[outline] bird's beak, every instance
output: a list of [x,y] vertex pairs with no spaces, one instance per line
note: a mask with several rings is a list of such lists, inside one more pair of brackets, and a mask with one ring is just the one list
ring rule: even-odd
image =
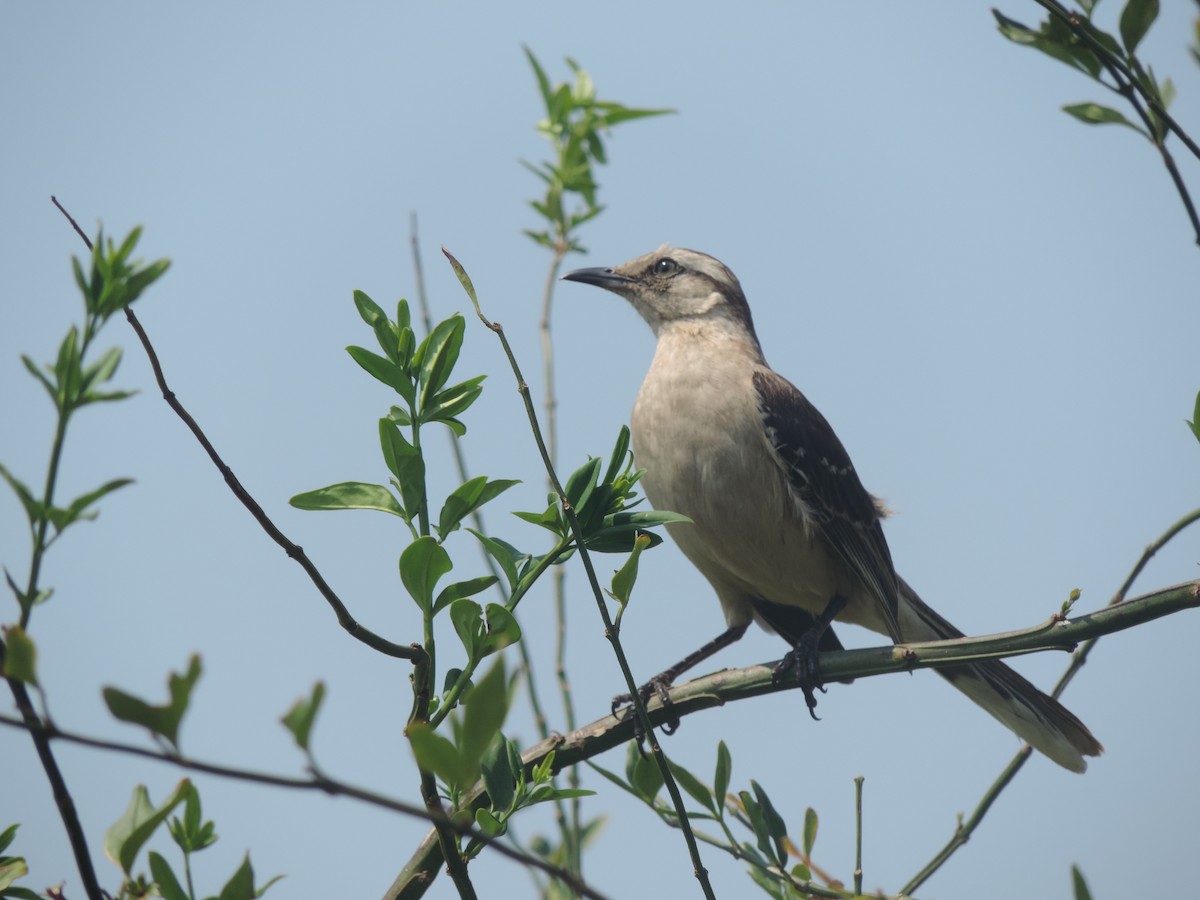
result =
[[638,283],[636,279],[619,273],[610,267],[595,267],[574,270],[563,275],[560,279],[579,282],[596,286],[619,293]]

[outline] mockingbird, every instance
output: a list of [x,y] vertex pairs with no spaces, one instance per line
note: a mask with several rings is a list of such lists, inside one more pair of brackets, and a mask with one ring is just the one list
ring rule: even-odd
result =
[[[645,471],[644,490],[655,507],[686,514],[693,522],[667,526],[677,544],[713,586],[725,614],[728,630],[643,687],[661,693],[679,674],[742,637],[752,620],[779,634],[792,646],[776,673],[796,667],[811,711],[815,704],[812,687],[821,687],[816,652],[841,647],[829,626],[833,619],[865,626],[898,642],[959,638],[963,634],[921,600],[896,573],[880,523],[886,510],[863,486],[846,451],[827,421],[797,388],[766,365],[747,302],[736,276],[718,260],[697,251],[665,247],[614,268],[585,268],[567,273],[563,279],[600,286],[629,300],[658,338],[654,358],[634,405],[631,424],[635,461]],[[937,671],[1021,738],[1065,768],[1082,773],[1086,757],[1101,754],[1102,746],[1076,717],[1000,661],[988,660]]]

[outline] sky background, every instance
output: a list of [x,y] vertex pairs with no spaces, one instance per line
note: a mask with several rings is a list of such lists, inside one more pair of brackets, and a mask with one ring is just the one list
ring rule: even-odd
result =
[[[140,255],[174,263],[137,307],[175,390],[250,491],[370,628],[399,643],[419,639],[419,619],[395,572],[406,534],[398,520],[369,513],[309,514],[287,506],[292,494],[342,480],[385,481],[375,425],[392,400],[344,354],[345,345],[372,341],[350,299],[361,288],[386,307],[416,294],[408,216],[418,212],[428,292],[438,318],[470,307],[436,248],[449,246],[471,273],[488,315],[504,324],[537,396],[542,387],[537,324],[549,255],[523,236],[540,183],[517,162],[545,158],[540,103],[522,43],[561,81],[570,55],[592,73],[602,98],[679,113],[618,128],[599,176],[605,212],[581,233],[589,252],[567,265],[614,265],[668,241],[715,254],[741,277],[770,363],[807,393],[836,427],[868,487],[897,510],[886,530],[898,568],[928,601],[969,634],[1041,623],[1078,586],[1084,611],[1106,603],[1148,543],[1197,504],[1200,449],[1183,424],[1200,386],[1200,252],[1157,152],[1127,129],[1089,129],[1059,111],[1061,104],[1109,98],[1074,71],[1000,38],[986,3],[916,4],[682,4],[237,4],[0,4],[0,272],[0,462],[40,485],[54,420],[18,355],[47,361],[82,308],[68,262],[84,248],[49,200],[54,193],[89,232],[146,226]],[[407,666],[378,656],[345,634],[305,577],[260,531],[156,392],[146,358],[119,317],[99,342],[128,349],[116,384],[142,391],[133,401],[84,411],[71,427],[60,484],[65,499],[119,475],[137,479],[52,549],[42,579],[57,592],[31,621],[50,707],[60,727],[150,745],[140,730],[111,720],[99,695],[104,684],[161,700],[166,676],[199,651],[206,667],[181,734],[185,753],[209,761],[300,775],[305,763],[277,718],[319,678],[329,689],[313,745],[329,774],[416,803],[417,774],[401,732],[410,701]],[[924,898],[1070,897],[1069,865],[1080,865],[1098,897],[1188,894],[1200,806],[1197,618],[1186,614],[1104,639],[1064,699],[1107,747],[1084,777],[1032,759],[969,843],[919,894]],[[853,872],[854,776],[864,775],[864,886],[895,891],[937,851],[1019,746],[1016,740],[932,673],[832,686],[814,724],[798,694],[778,694],[690,717],[665,751],[710,781],[719,739],[731,747],[735,789],[757,779],[798,834],[806,806],[821,815],[815,861],[848,882]],[[200,889],[215,893],[249,848],[259,878],[287,873],[271,897],[379,897],[427,830],[421,822],[338,799],[196,777],[221,841],[194,861]],[[609,452],[654,350],[651,332],[616,296],[567,283],[554,300],[562,468]],[[472,472],[524,481],[486,511],[493,532],[534,553],[547,547],[541,533],[507,512],[544,506],[543,474],[497,341],[470,319],[459,375],[489,374],[463,446]],[[585,878],[611,896],[698,895],[682,840],[592,772],[584,811],[609,820],[585,863]],[[647,556],[622,636],[639,681],[662,669],[725,627],[710,589],[670,543]],[[28,858],[34,887],[80,885],[42,773],[26,735],[0,729],[0,824],[23,823],[12,851]],[[56,744],[105,886],[116,889],[120,871],[101,857],[101,837],[140,782],[160,801],[183,774],[167,765]],[[623,684],[581,572],[569,574],[569,664],[581,723],[601,716]],[[1177,117],[1200,132],[1200,71],[1186,52],[1195,5],[1171,0],[1141,54],[1178,83]],[[550,595],[539,590],[519,608],[553,726],[564,727],[552,680]],[[1196,577],[1199,532],[1185,533],[1145,571],[1144,591]],[[534,888],[520,867],[487,852],[471,867],[483,896],[530,896]],[[0,492],[0,561],[24,582],[29,548],[18,503]],[[720,897],[751,895],[744,867],[709,848],[703,855]],[[739,667],[779,657],[779,639],[755,631],[713,663]],[[1068,659],[1047,654],[1018,663],[1039,685],[1051,686]],[[460,579],[484,572],[470,536],[450,540]],[[433,492],[455,486],[442,437],[432,435]],[[537,736],[523,704],[505,729],[525,746]],[[1184,178],[1200,193],[1200,167],[1173,141]],[[518,819],[522,839],[549,828],[547,815]],[[1035,3],[1008,0],[1004,12],[1033,23]],[[843,641],[872,647],[879,637],[843,627]],[[1103,3],[1097,18],[1114,28],[1118,4]],[[449,627],[441,640],[443,666],[454,661]],[[619,770],[623,749],[598,761]],[[454,895],[442,878],[429,896]]]

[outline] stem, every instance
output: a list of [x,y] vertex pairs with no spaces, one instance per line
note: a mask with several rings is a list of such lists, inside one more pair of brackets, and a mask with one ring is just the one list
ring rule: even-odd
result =
[[863,775],[854,778],[855,788],[856,849],[855,854],[854,885],[855,894],[859,896],[862,892],[863,871],[862,866],[862,796],[864,779]]
[[[84,891],[90,900],[101,900],[105,895],[101,890],[74,802],[50,745],[50,739],[46,732],[45,724],[36,712],[23,682],[13,678],[6,678],[21,716],[21,723],[29,732],[50,786],[71,847]],[[0,671],[3,667],[6,647],[0,639]]]

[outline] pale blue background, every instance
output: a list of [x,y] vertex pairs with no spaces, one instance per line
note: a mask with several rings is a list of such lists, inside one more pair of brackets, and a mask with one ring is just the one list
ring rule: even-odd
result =
[[[419,638],[418,620],[395,575],[403,528],[378,514],[303,514],[286,506],[292,493],[344,479],[383,480],[374,422],[391,401],[341,350],[369,339],[349,299],[358,287],[386,305],[414,293],[407,217],[419,212],[428,286],[439,315],[468,307],[437,246],[458,254],[541,392],[536,323],[548,255],[522,236],[539,183],[516,162],[547,152],[533,128],[541,107],[519,45],[527,42],[560,80],[569,54],[593,73],[602,97],[681,113],[619,128],[600,176],[607,213],[586,228],[584,266],[617,263],[668,241],[717,254],[742,277],[771,363],[803,388],[837,427],[868,485],[898,511],[887,532],[900,570],[930,601],[971,634],[1043,621],[1075,586],[1089,609],[1106,602],[1145,545],[1196,504],[1200,450],[1182,424],[1200,387],[1197,247],[1158,154],[1127,130],[1087,128],[1058,111],[1062,103],[1109,98],[1072,71],[998,37],[986,3],[856,4],[534,4],[7,4],[1,7],[0,461],[39,484],[53,419],[18,353],[47,360],[80,307],[67,262],[82,246],[48,199],[54,192],[89,230],[147,226],[142,255],[175,263],[139,308],[175,389],[267,512],[308,551],[362,622],[398,642]],[[343,633],[300,570],[264,537],[160,398],[130,331],[117,319],[103,339],[130,349],[118,383],[143,390],[136,400],[78,417],[63,465],[62,498],[123,474],[138,480],[52,551],[42,580],[58,593],[32,620],[51,708],[61,726],[135,742],[143,735],[109,719],[98,694],[109,683],[158,699],[167,673],[199,650],[206,667],[182,735],[185,752],[207,760],[297,774],[304,763],[276,718],[319,677],[330,690],[314,746],[331,774],[415,801],[416,775],[400,731],[409,706],[408,667],[373,654]],[[1066,699],[1108,748],[1083,778],[1036,758],[998,803],[973,841],[922,891],[922,898],[1070,897],[1069,865],[1080,864],[1098,897],[1187,894],[1200,803],[1194,614],[1105,639]],[[733,750],[735,787],[758,778],[798,834],[806,805],[822,816],[816,861],[848,880],[853,870],[853,776],[865,774],[865,886],[895,891],[936,851],[1016,749],[1018,742],[931,674],[832,687],[814,724],[794,694],[761,699],[691,718],[666,750],[707,778],[721,737]],[[197,880],[214,893],[248,847],[259,875],[289,874],[271,897],[377,897],[426,831],[422,823],[346,801],[198,778],[222,840],[197,860]],[[564,464],[609,451],[652,353],[651,334],[615,296],[564,284],[555,305]],[[471,323],[460,373],[491,375],[464,445],[473,471],[525,480],[488,513],[495,531],[534,551],[542,535],[503,512],[543,504],[540,467],[496,340]],[[588,772],[588,811],[611,817],[584,869],[595,886],[615,897],[697,893],[681,839]],[[709,589],[672,546],[648,556],[623,636],[637,675],[646,678],[723,627]],[[29,858],[35,886],[79,884],[44,780],[26,736],[0,729],[0,820],[24,823],[13,850]],[[182,775],[168,766],[57,745],[106,885],[117,887],[118,871],[100,856],[100,836],[140,781],[161,799]],[[570,574],[570,663],[582,721],[601,715],[622,683],[581,575]],[[1179,81],[1178,118],[1200,132],[1200,72],[1185,52],[1195,5],[1173,0],[1144,46],[1146,58]],[[555,726],[548,594],[537,593],[520,608]],[[488,853],[471,868],[484,896],[528,896],[533,888],[519,867]],[[24,581],[28,548],[17,503],[0,493],[0,560]],[[1196,577],[1197,532],[1152,563],[1140,586],[1147,589]],[[743,867],[710,849],[703,854],[721,897],[751,893]],[[779,656],[778,640],[756,632],[716,662],[738,666]],[[1022,660],[1021,671],[1050,685],[1066,657]],[[453,539],[461,578],[482,572],[469,537]],[[528,744],[535,734],[523,707],[507,729]],[[1032,23],[1035,4],[1006,0],[1007,13]],[[1182,173],[1200,193],[1200,166],[1180,152]],[[519,820],[523,838],[549,826],[546,816]],[[879,639],[842,629],[860,647]],[[453,487],[448,460],[435,483]]]

